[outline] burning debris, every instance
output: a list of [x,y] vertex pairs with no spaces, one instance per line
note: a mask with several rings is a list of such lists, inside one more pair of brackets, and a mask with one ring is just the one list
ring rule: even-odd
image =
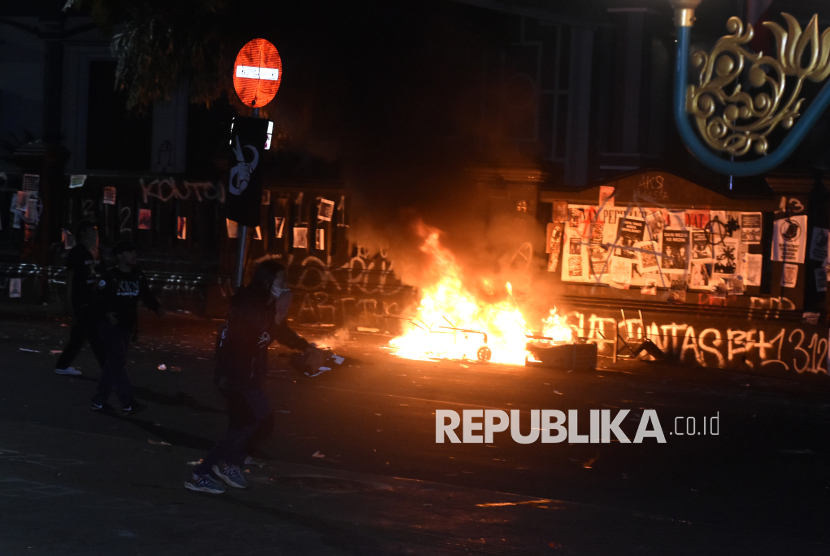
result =
[[523,365],[528,357],[528,339],[532,339],[535,344],[548,345],[573,342],[573,332],[564,316],[557,315],[555,307],[542,323],[542,332],[533,332],[528,327],[527,321],[513,293],[511,284],[507,281],[502,288],[486,278],[479,280],[477,291],[472,290],[460,266],[451,252],[441,245],[438,230],[419,222],[418,231],[423,239],[420,249],[426,255],[438,278],[436,282],[422,288],[422,298],[414,315],[409,321],[411,327],[389,343],[399,357],[418,360],[437,359],[472,360]]

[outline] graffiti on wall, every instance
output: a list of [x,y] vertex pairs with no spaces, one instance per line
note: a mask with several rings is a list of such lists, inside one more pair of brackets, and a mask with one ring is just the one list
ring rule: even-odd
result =
[[611,355],[616,326],[631,340],[651,339],[669,358],[683,363],[723,369],[744,367],[753,370],[770,368],[770,370],[822,373],[828,373],[828,335],[826,327],[805,325],[800,323],[786,324],[765,323],[761,325],[729,326],[722,324],[716,328],[708,324],[698,324],[691,322],[647,323],[644,330],[639,318],[622,320],[574,311],[568,314],[569,323],[579,336],[589,342],[596,343],[601,354]]
[[224,188],[221,183],[203,182],[190,182],[183,180],[181,184],[177,184],[176,178],[170,178],[154,179],[146,184],[143,178],[139,179],[144,204],[148,203],[148,199],[153,198],[163,202],[167,202],[174,199],[185,200],[192,199],[197,202],[217,200],[221,203],[225,202]]

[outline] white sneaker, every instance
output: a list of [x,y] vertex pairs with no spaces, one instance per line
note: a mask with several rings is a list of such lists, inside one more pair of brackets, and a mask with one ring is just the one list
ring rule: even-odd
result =
[[63,375],[68,375],[77,376],[83,374],[78,370],[71,366],[64,369],[55,369],[55,373]]

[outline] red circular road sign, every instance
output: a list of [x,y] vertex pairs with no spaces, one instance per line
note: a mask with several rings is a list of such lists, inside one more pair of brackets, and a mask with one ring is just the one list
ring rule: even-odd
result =
[[282,76],[282,68],[281,59],[277,50],[270,42],[264,39],[258,38],[248,42],[240,51],[236,58],[233,73],[233,81],[235,90],[244,104],[257,108],[265,105],[271,101],[279,88]]

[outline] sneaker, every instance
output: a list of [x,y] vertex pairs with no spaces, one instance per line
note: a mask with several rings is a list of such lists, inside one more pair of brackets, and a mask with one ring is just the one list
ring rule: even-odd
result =
[[97,403],[93,400],[91,403],[90,408],[93,411],[110,413],[114,413],[114,408],[106,402],[102,403]]
[[132,415],[141,411],[147,408],[147,405],[137,401],[138,400],[133,399],[132,401],[122,407],[122,415],[127,416]]
[[221,479],[227,483],[231,487],[243,489],[248,488],[249,484],[245,479],[239,467],[234,465],[217,464],[212,467],[213,472]]
[[80,371],[71,366],[64,369],[55,368],[55,374],[77,376],[82,374]]
[[198,475],[192,474],[190,480],[184,482],[184,487],[190,490],[215,494],[220,494],[226,491],[227,487],[213,478],[210,474]]

